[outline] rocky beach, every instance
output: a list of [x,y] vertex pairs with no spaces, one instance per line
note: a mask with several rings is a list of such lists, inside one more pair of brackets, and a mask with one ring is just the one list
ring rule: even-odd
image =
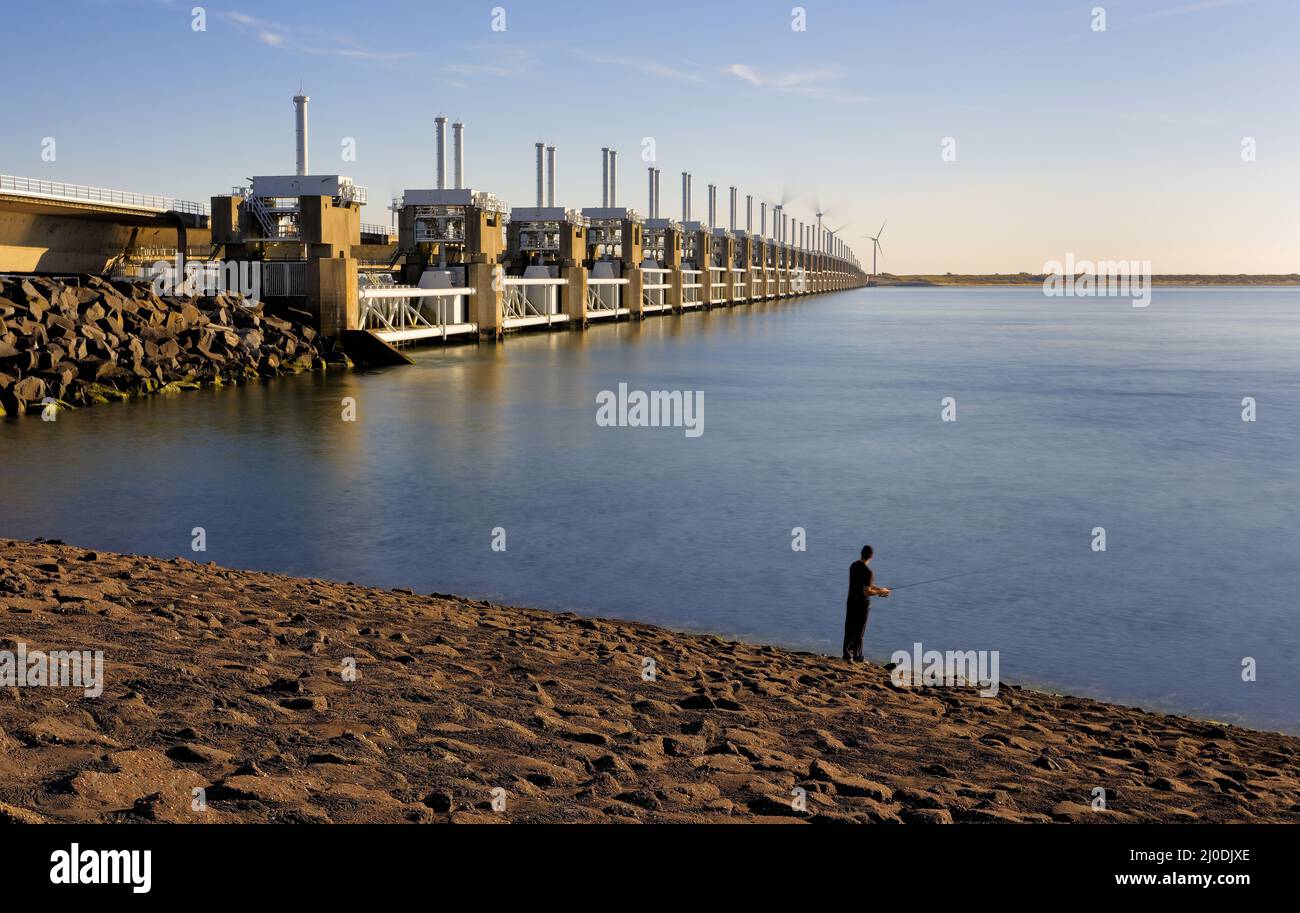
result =
[[53,542],[0,540],[0,673],[14,672],[14,657],[64,650],[103,651],[102,690],[6,682],[0,692],[0,820],[12,822],[911,822],[1300,822],[1300,742],[1297,738],[1009,686],[986,698],[973,688],[899,687],[880,666],[851,667],[834,658],[630,623],[432,595],[230,569],[183,560],[113,554]]
[[310,325],[267,313],[262,304],[249,306],[231,295],[199,296],[160,296],[147,284],[85,276],[73,279],[0,277],[0,416],[92,405],[156,392],[171,392],[322,368],[331,363],[347,364],[346,355],[327,350]]

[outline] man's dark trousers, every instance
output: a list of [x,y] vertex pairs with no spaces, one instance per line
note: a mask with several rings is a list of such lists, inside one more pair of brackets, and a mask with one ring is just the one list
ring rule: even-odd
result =
[[863,641],[869,613],[869,601],[865,599],[857,599],[851,598],[847,600],[843,650],[843,659],[853,661],[863,662]]

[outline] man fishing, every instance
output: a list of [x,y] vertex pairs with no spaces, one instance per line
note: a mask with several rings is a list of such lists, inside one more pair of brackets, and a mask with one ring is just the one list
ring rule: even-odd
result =
[[863,662],[863,640],[868,619],[871,596],[889,597],[891,589],[874,585],[874,574],[869,565],[874,553],[871,545],[864,545],[861,551],[861,559],[851,564],[843,647],[843,659],[850,662]]

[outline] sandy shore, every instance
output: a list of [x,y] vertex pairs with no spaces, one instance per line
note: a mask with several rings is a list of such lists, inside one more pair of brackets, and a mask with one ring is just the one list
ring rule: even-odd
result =
[[[881,667],[849,668],[836,659],[626,623],[399,591],[387,591],[50,544],[0,540],[0,651],[103,650],[105,685],[97,698],[76,687],[0,688],[0,821],[673,822],[811,821],[815,822],[1300,821],[1300,739],[1009,687],[992,699],[968,689],[899,689]],[[1106,790],[1106,810],[1091,807],[1097,787]]]

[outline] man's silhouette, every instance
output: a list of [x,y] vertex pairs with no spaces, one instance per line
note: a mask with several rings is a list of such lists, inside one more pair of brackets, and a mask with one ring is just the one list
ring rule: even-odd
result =
[[870,545],[865,545],[861,551],[861,559],[851,564],[842,656],[844,660],[851,662],[863,662],[863,641],[868,619],[871,596],[889,597],[890,589],[874,586],[874,574],[869,565],[874,552]]

